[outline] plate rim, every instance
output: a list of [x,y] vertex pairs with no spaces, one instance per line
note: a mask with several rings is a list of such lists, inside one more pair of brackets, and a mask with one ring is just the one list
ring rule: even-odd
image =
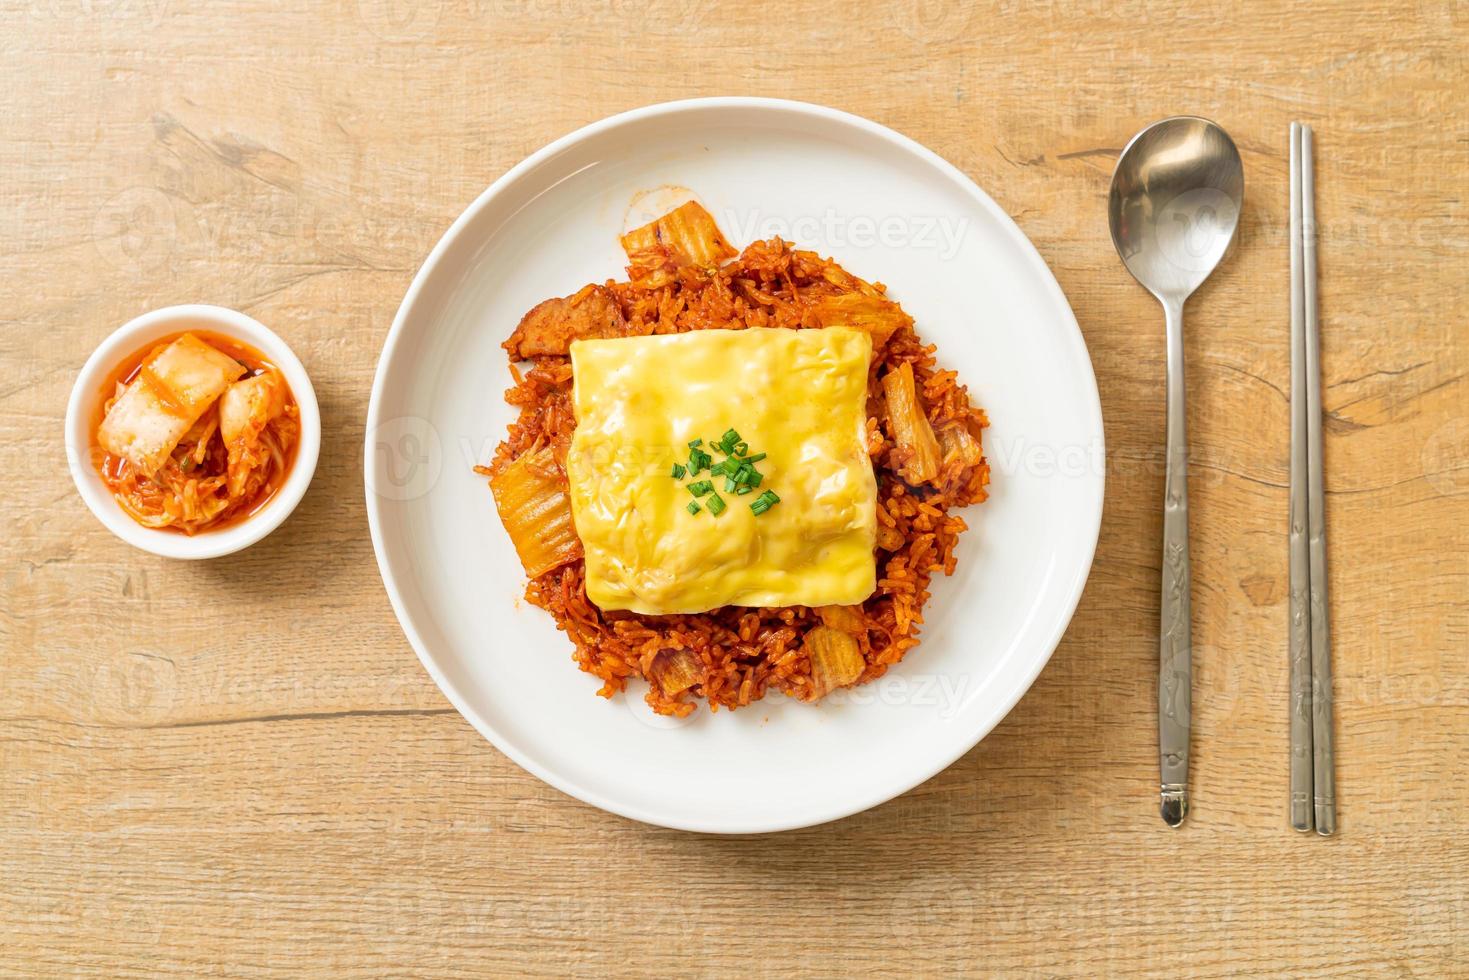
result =
[[977,729],[972,739],[960,738],[958,751],[939,756],[937,764],[920,767],[896,783],[799,816],[727,824],[715,819],[688,820],[664,816],[638,805],[617,801],[533,762],[472,708],[438,668],[407,610],[387,560],[380,508],[384,503],[372,490],[377,453],[372,435],[380,425],[387,367],[404,333],[406,318],[432,274],[469,225],[501,194],[532,170],[569,147],[613,129],[654,117],[709,110],[762,109],[808,115],[854,128],[910,154],[948,177],[994,219],[1016,248],[1044,270],[1044,287],[1065,313],[1070,344],[1081,353],[1088,384],[1082,400],[1091,411],[1101,456],[1105,460],[1105,430],[1094,366],[1071,304],[1045,259],[1011,217],[971,177],[927,147],[889,127],[853,113],[803,101],[763,97],[725,96],[667,101],[632,109],[594,121],[544,145],[498,177],[459,214],[433,247],[414,276],[396,312],[375,368],[363,439],[363,478],[369,529],[379,574],[399,625],[422,666],[455,709],[486,740],[525,771],[562,792],[599,809],[647,824],[698,833],[745,835],[803,829],[858,814],[907,793],[952,765],[995,729],[1033,686],[1070,626],[1090,576],[1099,539],[1105,499],[1105,466],[1093,475],[1096,485],[1086,559],[1063,604],[1065,612],[1053,634],[1043,642],[1045,650],[1007,697],[993,721]]

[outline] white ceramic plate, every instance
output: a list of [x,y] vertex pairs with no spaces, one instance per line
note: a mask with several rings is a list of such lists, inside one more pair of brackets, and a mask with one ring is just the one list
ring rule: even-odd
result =
[[[495,182],[448,230],[409,288],[387,340],[372,392],[365,456],[368,514],[382,576],[400,622],[426,668],[454,705],[482,734],[524,768],[581,800],[644,822],[708,832],[760,832],[807,826],[858,812],[906,791],[950,764],[992,729],[1027,690],[1060,640],[1083,589],[1099,532],[1103,493],[1102,420],[1090,359],[1068,303],[1043,261],[1012,221],[970,180],[922,146],[875,123],[829,109],[767,99],[711,99],[652,106],[591,125],[542,149]],[[773,233],[833,257],[858,276],[885,283],[992,418],[985,445],[994,470],[991,499],[967,511],[956,576],[935,582],[922,645],[880,681],[807,706],[774,696],[738,713],[701,711],[682,724],[651,715],[637,693],[608,701],[593,695],[601,682],[579,671],[549,615],[523,601],[523,573],[474,462],[487,460],[513,414],[501,397],[510,380],[501,343],[532,304],[624,272],[618,234],[686,198],[691,190],[737,247]]]

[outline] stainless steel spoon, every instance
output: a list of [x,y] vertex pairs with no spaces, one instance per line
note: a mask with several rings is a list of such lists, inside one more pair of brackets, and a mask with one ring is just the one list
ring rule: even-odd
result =
[[1182,316],[1184,303],[1217,266],[1236,233],[1243,195],[1242,161],[1234,143],[1220,126],[1199,117],[1179,116],[1158,121],[1138,133],[1121,153],[1112,181],[1108,207],[1112,240],[1127,270],[1163,304],[1166,319],[1167,435],[1161,604],[1159,700],[1160,812],[1165,822],[1177,828],[1188,813],[1189,732],[1191,700],[1190,568],[1188,537],[1187,454]]

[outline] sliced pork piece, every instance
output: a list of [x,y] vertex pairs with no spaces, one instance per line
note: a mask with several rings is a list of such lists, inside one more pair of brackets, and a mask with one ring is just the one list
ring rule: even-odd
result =
[[523,318],[504,346],[517,360],[549,355],[566,356],[572,340],[617,337],[626,334],[626,323],[615,297],[603,286],[591,285],[568,297],[546,300],[530,310]]

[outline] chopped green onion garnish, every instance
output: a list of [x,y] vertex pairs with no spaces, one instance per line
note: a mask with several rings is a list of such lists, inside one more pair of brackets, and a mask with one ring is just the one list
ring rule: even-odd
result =
[[773,491],[766,490],[750,504],[751,511],[757,516],[764,513],[770,509],[774,504],[778,503],[780,499]]
[[[750,494],[762,485],[765,476],[754,465],[768,458],[766,453],[749,454],[749,443],[741,439],[736,429],[730,427],[720,438],[695,439],[688,442],[689,452],[688,463],[672,463],[671,474],[674,479],[695,478],[702,472],[708,472],[709,479],[696,479],[684,486],[695,498],[706,498],[703,503],[693,502],[686,504],[686,509],[692,516],[706,509],[717,516],[727,509],[728,503],[715,489],[716,477],[724,477],[723,493],[741,496]],[[764,490],[749,504],[754,515],[761,515],[781,500],[773,491]],[[709,449],[722,453],[724,458],[716,463],[710,452],[700,447],[707,443]]]

